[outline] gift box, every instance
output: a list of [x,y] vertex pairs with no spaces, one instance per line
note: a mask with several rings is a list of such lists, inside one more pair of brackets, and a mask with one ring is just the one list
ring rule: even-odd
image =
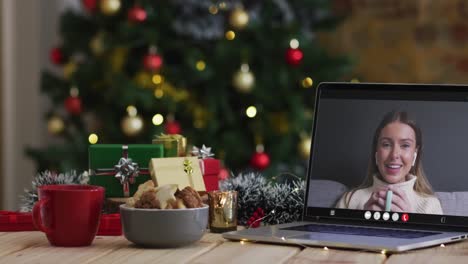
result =
[[89,184],[103,186],[106,190],[106,197],[130,197],[136,192],[139,185],[151,179],[147,166],[151,158],[156,158],[163,157],[163,146],[159,144],[137,144],[129,145],[107,144],[97,144],[89,146]]
[[178,184],[179,190],[189,186],[200,192],[205,192],[206,189],[199,162],[197,157],[174,157],[172,158],[152,158],[149,165],[150,175],[156,186],[161,186],[167,184]]
[[200,166],[203,176],[204,184],[205,182],[206,191],[211,191],[220,189],[219,188],[219,180],[218,176],[220,171],[220,160],[212,158],[207,158],[205,159],[199,159]]
[[37,230],[33,223],[32,217],[32,213],[28,212],[22,212],[4,211],[0,211],[0,232],[21,231],[33,231]]
[[162,134],[155,137],[152,141],[153,144],[160,144],[163,146],[164,150],[164,157],[182,157],[186,155],[186,138],[181,135],[175,134],[170,134],[170,135],[161,133]]
[[97,235],[102,236],[118,236],[122,235],[122,229],[120,216],[119,212],[114,214],[105,214],[101,215],[99,227],[97,233]]

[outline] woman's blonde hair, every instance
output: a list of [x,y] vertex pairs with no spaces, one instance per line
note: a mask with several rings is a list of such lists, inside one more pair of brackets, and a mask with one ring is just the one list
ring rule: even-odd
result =
[[411,127],[415,133],[417,156],[414,166],[411,168],[410,173],[416,176],[416,181],[413,189],[418,193],[425,195],[433,195],[434,193],[430,184],[425,175],[422,164],[423,144],[422,134],[421,130],[414,121],[409,118],[407,112],[403,111],[391,111],[385,115],[379,124],[374,134],[371,149],[371,154],[369,160],[366,178],[360,186],[346,193],[345,198],[347,208],[352,196],[356,190],[367,188],[373,185],[373,176],[376,175],[379,179],[383,180],[376,164],[374,154],[376,154],[378,142],[381,132],[388,124],[396,122],[405,124]]

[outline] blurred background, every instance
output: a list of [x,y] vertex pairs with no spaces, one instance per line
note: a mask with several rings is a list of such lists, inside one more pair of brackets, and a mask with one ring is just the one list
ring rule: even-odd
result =
[[270,1],[210,0],[135,1],[111,0],[2,0],[0,5],[1,19],[0,46],[1,50],[0,99],[2,103],[0,197],[1,208],[14,210],[18,207],[18,196],[31,186],[31,180],[37,171],[49,170],[64,172],[73,169],[80,171],[87,170],[87,149],[90,144],[109,143],[150,143],[156,134],[182,134],[188,138],[189,147],[206,145],[222,160],[226,172],[259,171],[273,178],[279,172],[289,172],[304,178],[309,151],[315,89],[321,81],[409,82],[420,83],[465,83],[468,69],[468,24],[462,20],[468,12],[468,4],[461,0],[436,1],[432,0],[405,1],[401,0]]

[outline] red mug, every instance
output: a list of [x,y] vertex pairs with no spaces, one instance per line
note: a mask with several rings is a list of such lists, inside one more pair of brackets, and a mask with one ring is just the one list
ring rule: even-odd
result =
[[45,233],[51,245],[67,247],[86,246],[90,245],[94,239],[98,229],[101,212],[104,200],[105,189],[101,186],[83,185],[43,185],[38,188],[39,201],[33,206],[33,221],[36,228]]

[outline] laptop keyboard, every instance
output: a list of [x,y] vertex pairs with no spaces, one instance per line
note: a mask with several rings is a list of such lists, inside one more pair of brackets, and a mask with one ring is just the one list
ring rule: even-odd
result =
[[308,225],[289,227],[280,229],[287,230],[291,230],[311,232],[326,233],[336,234],[351,235],[369,236],[380,237],[387,237],[407,239],[421,238],[422,237],[439,234],[436,232],[420,231],[397,229],[377,228],[367,227],[347,226],[339,225],[307,224]]

